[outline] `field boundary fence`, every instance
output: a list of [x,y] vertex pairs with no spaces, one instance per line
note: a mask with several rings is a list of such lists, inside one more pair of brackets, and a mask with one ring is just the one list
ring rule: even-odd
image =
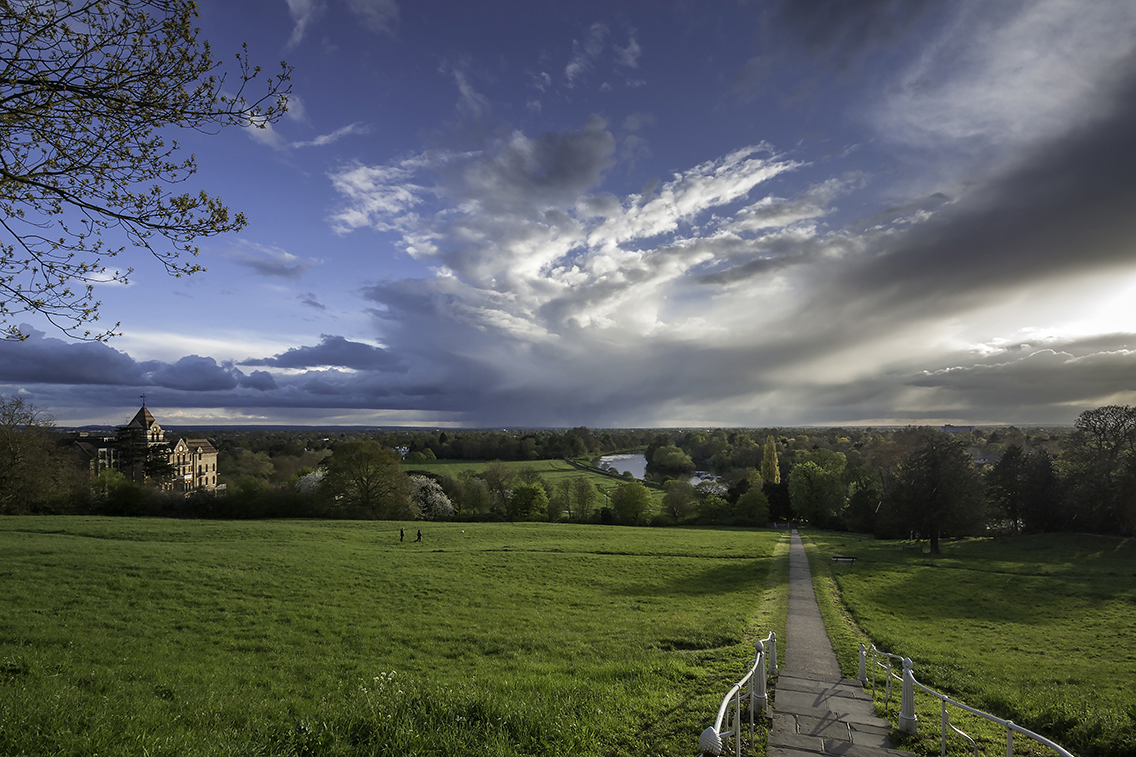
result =
[[[913,671],[914,665],[910,658],[880,650],[873,644],[868,648],[860,643],[858,677],[866,689],[869,684],[867,668],[871,668],[871,688],[874,699],[877,687],[877,674],[883,673],[884,681],[884,701],[885,707],[890,703],[894,682],[900,682],[898,729],[906,733],[915,733],[918,728],[918,719],[915,710],[915,689],[921,690],[940,702],[941,738],[940,754],[946,756],[949,733],[953,733],[967,741],[976,757],[980,756],[980,748],[974,739],[950,721],[949,705],[1001,726],[1005,734],[1005,757],[1014,757],[1014,733],[1031,739],[1053,750],[1061,757],[1075,757],[1072,753],[1045,737],[1012,722],[974,708],[932,689],[916,680]],[[903,672],[897,674],[896,665]]]
[[769,706],[767,688],[767,679],[778,674],[777,661],[776,635],[771,631],[766,638],[755,643],[755,654],[744,676],[733,685],[722,700],[714,724],[703,731],[699,739],[700,754],[721,755],[725,753],[732,739],[734,756],[741,757],[743,726],[743,704],[747,705],[744,719],[748,720],[750,744],[754,743],[757,710],[767,715]]

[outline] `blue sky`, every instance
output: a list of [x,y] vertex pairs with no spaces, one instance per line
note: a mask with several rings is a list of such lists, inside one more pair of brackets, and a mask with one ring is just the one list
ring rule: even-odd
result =
[[291,111],[271,129],[176,135],[200,163],[190,184],[216,194],[251,220],[244,232],[201,243],[205,273],[177,280],[137,253],[129,285],[99,286],[104,321],[121,322],[122,335],[105,344],[74,342],[44,322],[24,317],[31,339],[0,344],[0,392],[22,396],[66,425],[126,422],[143,394],[164,423],[475,426],[728,426],[953,423],[1067,424],[1088,407],[1136,402],[1136,5],[1127,0],[772,2],[401,2],[393,0],[202,0],[199,26],[222,60],[247,43],[253,60],[271,69],[283,58],[294,67]]

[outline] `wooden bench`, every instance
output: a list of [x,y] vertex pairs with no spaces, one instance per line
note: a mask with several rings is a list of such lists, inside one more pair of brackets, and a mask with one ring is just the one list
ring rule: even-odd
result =
[[840,563],[850,564],[854,564],[857,559],[855,556],[832,556],[832,561]]

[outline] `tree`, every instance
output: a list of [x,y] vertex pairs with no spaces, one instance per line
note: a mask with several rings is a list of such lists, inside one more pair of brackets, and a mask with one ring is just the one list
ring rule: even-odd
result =
[[425,520],[438,520],[451,517],[454,512],[454,506],[437,481],[424,476],[410,476],[410,498],[417,508],[420,517]]
[[352,510],[365,517],[378,518],[404,518],[413,515],[410,505],[408,477],[400,470],[400,454],[374,441],[350,441],[339,445],[327,460],[326,467],[327,473],[320,486],[330,496],[335,507]]
[[844,479],[846,460],[845,454],[821,449],[811,451],[801,462],[796,463],[790,471],[789,480],[789,492],[793,509],[797,515],[818,526],[828,526],[840,515],[846,505],[847,489]]
[[651,465],[666,471],[679,472],[690,472],[694,470],[694,464],[690,456],[675,445],[665,445],[657,448],[654,452],[653,457],[649,458]]
[[677,479],[673,479],[666,482],[664,486],[663,506],[665,513],[677,522],[681,522],[689,516],[693,510],[694,488],[689,482]]
[[1013,534],[1018,534],[1022,527],[1023,501],[1023,481],[1026,463],[1022,447],[1018,445],[1012,445],[1003,452],[1001,457],[986,474],[987,493],[991,504],[1006,520]]
[[1074,513],[1084,528],[1112,533],[1136,534],[1136,407],[1110,405],[1083,412],[1078,418],[1061,458],[1061,465],[1074,505]]
[[77,485],[86,475],[71,457],[61,450],[53,433],[53,422],[36,408],[16,396],[0,396],[0,514],[17,514],[43,511],[53,499],[71,498]]
[[[110,280],[125,283],[134,268],[107,269],[110,261],[130,245],[149,252],[175,277],[198,272],[196,239],[242,229],[248,220],[205,192],[177,194],[173,189],[197,172],[194,155],[181,156],[178,141],[168,141],[164,129],[171,125],[211,134],[225,126],[264,127],[280,118],[286,108],[290,70],[284,63],[259,96],[245,94],[261,69],[250,64],[246,49],[237,55],[236,79],[230,82],[193,24],[198,13],[194,0],[0,0],[0,327],[5,338],[27,338],[10,320],[22,312],[37,312],[72,336],[99,318],[100,303],[93,296],[93,284]],[[113,328],[99,333],[82,332],[84,338],[104,339],[113,335]],[[103,233],[113,230],[121,235],[108,243]]]
[[762,481],[777,485],[781,480],[777,454],[775,441],[772,435],[768,435],[764,444],[762,461],[760,470]]
[[507,505],[507,513],[510,519],[517,520],[527,519],[535,513],[547,514],[549,502],[547,494],[543,486],[538,483],[521,483],[514,487],[509,497]]
[[745,493],[740,496],[736,505],[736,513],[744,520],[757,525],[765,525],[769,520],[769,502],[759,483],[755,486],[751,486]]
[[572,515],[576,520],[585,521],[590,519],[594,505],[599,495],[594,483],[586,477],[578,477],[573,481],[572,490],[574,509]]
[[612,506],[617,522],[624,525],[638,525],[649,511],[651,498],[648,489],[640,481],[631,481],[619,484],[612,496]]
[[893,501],[906,525],[929,539],[931,553],[940,554],[939,537],[946,532],[958,534],[970,533],[982,523],[984,515],[984,494],[982,481],[974,468],[965,442],[946,433],[924,429],[921,443],[900,465],[893,494]]

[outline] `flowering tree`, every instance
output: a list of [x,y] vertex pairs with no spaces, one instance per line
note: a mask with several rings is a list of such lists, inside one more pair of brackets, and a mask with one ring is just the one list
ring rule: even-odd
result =
[[419,517],[425,520],[439,520],[453,516],[454,506],[437,481],[424,476],[410,476],[410,499],[417,506]]

